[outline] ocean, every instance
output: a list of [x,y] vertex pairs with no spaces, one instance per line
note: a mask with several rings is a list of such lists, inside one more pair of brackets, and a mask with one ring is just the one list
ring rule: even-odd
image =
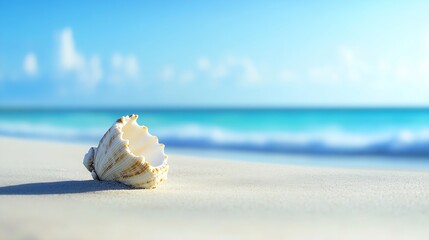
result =
[[167,147],[218,150],[237,150],[247,152],[265,152],[285,154],[350,155],[363,155],[429,158],[429,109],[210,109],[100,109],[96,110],[84,109],[52,110],[43,109],[35,110],[8,109],[0,111],[0,135],[7,136],[43,139],[70,142],[80,142],[95,145],[112,123],[122,115],[139,114],[138,124],[147,126],[150,132],[158,137]]

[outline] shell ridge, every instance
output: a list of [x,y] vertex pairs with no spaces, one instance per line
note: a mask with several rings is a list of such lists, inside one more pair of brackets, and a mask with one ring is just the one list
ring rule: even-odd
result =
[[114,165],[109,173],[109,178],[120,178],[122,171],[123,171],[129,168],[136,163],[140,163],[140,159],[129,155],[126,155],[123,160],[118,161],[118,163]]
[[109,165],[114,164],[115,158],[115,157],[123,146],[127,144],[126,142],[119,138],[115,138],[117,139],[105,153],[101,156],[100,157],[100,164],[99,168],[97,168],[100,175],[104,175],[104,173],[109,166]]
[[[126,148],[121,148],[121,150],[117,152],[118,154],[112,158],[108,167],[110,169],[106,169],[104,175],[103,173],[103,178],[111,179],[117,177],[114,173],[118,171],[118,169],[123,169],[135,163],[141,162],[145,159],[144,158],[143,156],[136,156],[131,153],[128,147],[124,147]],[[128,142],[128,140],[124,140],[126,141]],[[124,145],[128,145],[128,143],[127,144]]]
[[[101,159],[100,160],[96,162],[95,168],[98,169],[100,168],[100,165],[104,163],[104,158],[108,152],[109,149],[104,142],[107,136],[114,135],[110,137],[109,142],[116,137],[116,133],[115,135],[117,129],[112,127],[108,130],[109,134],[104,136],[102,140],[104,140],[99,142],[98,150],[99,150],[97,154],[97,159]],[[114,149],[110,148],[111,151]]]
[[127,154],[126,151],[117,151],[113,153],[115,154],[119,152],[122,152],[119,156],[115,157],[110,157],[108,161],[105,168],[103,169],[103,173],[101,175],[102,178],[109,176],[109,172],[115,164],[117,164],[119,160],[123,160]]
[[166,180],[169,168],[168,163],[168,157],[165,153],[164,148],[164,144],[160,144],[157,137],[150,134],[147,127],[138,125],[137,121],[138,115],[132,114],[118,119],[105,133],[100,140],[97,147],[91,147],[86,155],[85,154],[83,163],[94,179],[107,180],[115,180],[135,188],[147,188],[151,189],[155,187]]

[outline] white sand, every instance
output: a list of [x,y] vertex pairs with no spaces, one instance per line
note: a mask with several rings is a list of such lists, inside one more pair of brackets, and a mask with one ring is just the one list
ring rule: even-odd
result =
[[423,171],[377,170],[311,167],[255,163],[196,158],[183,156],[170,156],[170,172],[168,181],[155,190],[135,190],[125,189],[119,184],[93,181],[81,162],[89,146],[0,138],[0,239],[182,239],[429,239],[429,172]]

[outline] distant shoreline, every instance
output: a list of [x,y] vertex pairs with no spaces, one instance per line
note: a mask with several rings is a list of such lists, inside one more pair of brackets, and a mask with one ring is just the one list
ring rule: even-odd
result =
[[117,118],[130,114],[138,114],[140,123],[149,127],[150,131],[158,137],[165,144],[176,147],[187,147],[201,149],[227,150],[268,153],[322,155],[413,157],[427,158],[429,154],[429,109],[328,109],[313,110],[309,109],[186,109],[92,109],[37,109],[27,110],[21,109],[0,110],[0,135],[6,136],[57,140],[65,142],[96,142]]

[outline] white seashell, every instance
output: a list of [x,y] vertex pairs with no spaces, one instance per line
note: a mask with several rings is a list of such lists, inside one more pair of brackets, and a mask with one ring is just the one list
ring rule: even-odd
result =
[[138,125],[136,121],[139,115],[130,115],[117,120],[101,139],[97,148],[91,147],[85,156],[83,162],[84,166],[91,172],[93,179],[106,180],[114,180],[136,188],[154,188],[159,184],[167,179],[167,175],[169,167],[167,161],[167,156],[164,152],[164,145],[158,143],[158,138],[149,134],[147,127]]

